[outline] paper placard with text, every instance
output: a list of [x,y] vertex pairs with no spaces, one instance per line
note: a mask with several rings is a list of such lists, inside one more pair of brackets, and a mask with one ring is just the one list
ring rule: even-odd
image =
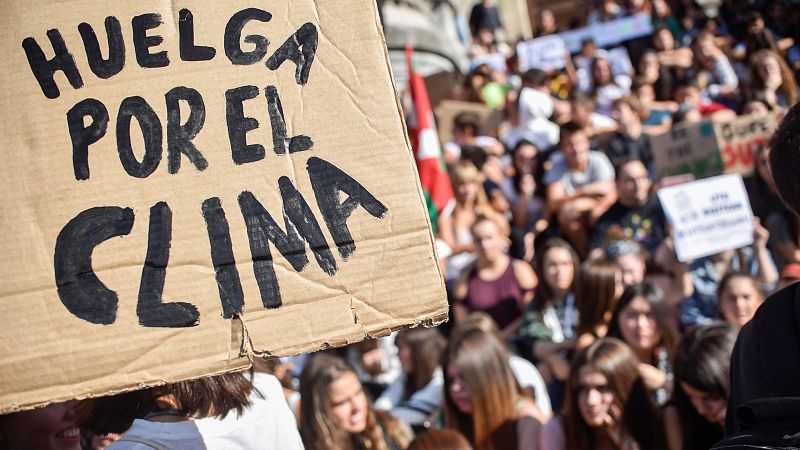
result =
[[729,174],[662,188],[658,192],[658,196],[665,213],[673,229],[673,235],[676,253],[680,261],[686,261],[719,253],[726,250],[744,247],[753,244],[754,219],[742,178],[740,174]]
[[395,90],[375,2],[298,0],[273,2],[186,0],[163,2],[43,1],[5,2],[1,23],[4,89],[0,130],[8,159],[1,165],[3,253],[0,316],[3,346],[0,355],[0,413],[67,399],[99,395],[244,368],[254,354],[277,356],[343,345],[419,323],[434,324],[446,319],[447,305],[426,210]]
[[518,43],[516,47],[517,51],[519,68],[521,72],[534,68],[547,71],[564,68],[566,65],[566,58],[568,53],[563,40],[557,35],[550,35]]

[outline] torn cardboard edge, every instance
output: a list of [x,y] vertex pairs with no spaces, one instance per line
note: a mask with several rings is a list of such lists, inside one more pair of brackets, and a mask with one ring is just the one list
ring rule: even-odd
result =
[[[76,395],[67,395],[50,399],[47,401],[21,405],[12,405],[8,408],[0,409],[0,415],[24,411],[44,407],[51,404],[72,400],[82,400],[109,396],[167,384],[249,369],[256,358],[262,358],[271,359],[281,357],[291,356],[296,353],[290,352],[279,354],[255,349],[244,321],[241,316],[237,315],[231,321],[231,348],[225,369],[201,375],[183,378],[169,379],[163,379],[152,382],[145,382],[117,389],[112,389],[96,393],[80,393]],[[312,353],[322,350],[347,346],[361,341],[368,338],[372,339],[386,336],[396,331],[421,326],[428,328],[437,326],[449,320],[448,307],[443,307],[431,314],[414,321],[410,324],[391,327],[381,328],[373,332],[362,326],[363,333],[353,340],[347,339],[347,336],[337,336],[333,339],[323,340],[313,342],[313,349],[302,353]],[[238,347],[232,344],[238,340]],[[443,306],[447,305],[446,299]]]

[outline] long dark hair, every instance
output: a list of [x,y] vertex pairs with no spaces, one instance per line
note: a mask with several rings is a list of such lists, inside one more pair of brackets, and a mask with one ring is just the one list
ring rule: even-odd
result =
[[595,327],[607,321],[614,306],[616,287],[616,274],[619,269],[615,263],[607,260],[588,260],[581,266],[580,283],[575,287],[576,303],[580,318],[577,332],[579,336],[585,333],[594,333]]
[[539,280],[535,292],[534,308],[541,310],[552,303],[555,299],[555,295],[552,289],[547,283],[544,274],[544,264],[547,253],[552,249],[557,248],[562,248],[568,251],[573,261],[573,280],[570,291],[578,284],[579,274],[579,258],[573,247],[566,241],[560,238],[550,238],[542,244],[541,248],[536,250],[536,273]]
[[177,409],[187,416],[205,417],[211,416],[223,418],[232,411],[241,414],[250,403],[250,395],[254,390],[251,372],[247,374],[236,372],[183,381],[105,397],[85,400],[79,403],[76,411],[80,425],[96,434],[122,433],[128,430],[135,419],[142,419],[149,413],[153,413],[163,409],[156,400],[167,395],[176,403]]
[[665,437],[659,414],[639,374],[638,359],[625,343],[615,338],[601,338],[578,354],[572,364],[567,386],[563,420],[567,443],[566,448],[573,450],[591,450],[596,448],[598,444],[594,430],[583,420],[578,403],[580,388],[580,372],[583,367],[590,367],[600,373],[606,378],[609,387],[614,394],[614,400],[621,413],[621,420],[626,429],[642,449],[657,450],[664,449]]
[[403,399],[408,399],[412,394],[427,385],[433,378],[434,373],[440,365],[447,343],[436,328],[426,328],[421,326],[400,332],[395,341],[398,348],[405,347],[410,348],[413,367],[413,373],[408,375]]
[[709,422],[697,413],[688,396],[681,387],[682,382],[697,390],[719,398],[728,399],[730,391],[730,361],[737,334],[735,327],[724,322],[716,322],[709,325],[698,327],[683,337],[679,345],[675,360],[675,387],[671,404],[678,410],[683,432],[683,450],[706,450],[723,437],[722,427]]
[[674,357],[679,337],[675,322],[672,315],[669,307],[665,301],[663,292],[652,284],[645,282],[646,283],[635,284],[626,288],[618,301],[613,313],[611,323],[609,327],[608,336],[624,340],[619,325],[620,316],[623,310],[636,298],[642,298],[649,304],[655,321],[661,335],[660,342],[656,343],[656,346],[660,346],[665,348],[670,359]]

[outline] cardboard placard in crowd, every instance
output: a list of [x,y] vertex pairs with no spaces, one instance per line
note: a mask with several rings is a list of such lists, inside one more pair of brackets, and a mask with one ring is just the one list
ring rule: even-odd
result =
[[753,244],[754,219],[742,178],[740,174],[729,174],[662,188],[658,192],[658,196],[667,218],[672,226],[675,248],[678,259],[683,262],[719,253],[726,250],[744,247]]
[[778,115],[783,113],[779,112],[769,114],[765,116],[742,116],[731,122],[715,124],[717,139],[725,173],[739,173],[743,175],[749,175],[756,166],[756,153],[759,148],[767,143],[777,127],[778,121]]
[[3,346],[0,355],[0,413],[75,398],[100,395],[245,368],[254,354],[280,356],[347,344],[415,324],[435,324],[447,318],[447,304],[422,193],[395,91],[375,2],[297,0],[289,2],[178,0],[172,2],[34,1],[5,3],[1,22],[4,91],[0,129],[8,159],[0,167],[3,185],[0,218],[4,235],[0,311]]
[[524,72],[530,69],[535,68],[547,71],[564,68],[566,65],[567,49],[562,38],[558,35],[550,35],[518,43],[516,47],[520,72]]
[[777,126],[779,111],[762,116],[751,115],[739,117],[730,122],[713,122],[709,120],[697,123],[676,124],[668,133],[651,137],[651,146],[658,175],[662,177],[692,173],[697,179],[726,173],[739,173],[746,176],[752,172],[755,162],[755,155],[759,147],[766,143]]
[[703,178],[721,174],[723,169],[717,144],[713,123],[709,120],[697,123],[675,124],[670,131],[661,135],[651,136],[650,141],[655,167],[659,178],[689,173],[694,174],[696,178]]
[[502,112],[490,108],[484,104],[452,100],[443,100],[436,109],[436,114],[437,130],[442,144],[453,139],[453,125],[457,116],[462,113],[475,113],[479,119],[481,127],[478,131],[479,135],[491,135],[503,118]]

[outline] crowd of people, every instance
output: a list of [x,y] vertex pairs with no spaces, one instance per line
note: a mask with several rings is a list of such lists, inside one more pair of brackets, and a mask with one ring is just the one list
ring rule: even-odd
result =
[[[477,450],[708,449],[723,436],[732,389],[731,358],[738,333],[770,294],[800,280],[800,218],[782,203],[769,166],[770,146],[760,147],[746,184],[755,219],[752,245],[689,261],[678,260],[670,228],[655,192],[666,183],[658,175],[649,139],[683,122],[732,120],[740,115],[778,112],[797,103],[800,66],[800,9],[783,0],[725,0],[714,8],[688,0],[600,0],[580,26],[647,12],[652,18],[654,33],[623,43],[632,67],[612,67],[608,51],[587,39],[561,70],[519,69],[512,42],[506,42],[498,7],[490,0],[480,0],[469,17],[473,66],[453,98],[482,104],[502,115],[503,120],[492,128],[476,113],[462,113],[454,119],[451,141],[441,143],[455,198],[452,207],[439,210],[433,223],[441,267],[452,309],[449,322],[436,328],[414,328],[346,347],[288,358],[256,361],[252,370],[186,381],[103,398],[68,402],[0,417],[0,449],[109,449],[113,450],[251,448],[330,450],[473,449]],[[536,37],[561,32],[550,10],[537,11]],[[483,56],[500,53],[507,62],[505,69],[483,64]]]

